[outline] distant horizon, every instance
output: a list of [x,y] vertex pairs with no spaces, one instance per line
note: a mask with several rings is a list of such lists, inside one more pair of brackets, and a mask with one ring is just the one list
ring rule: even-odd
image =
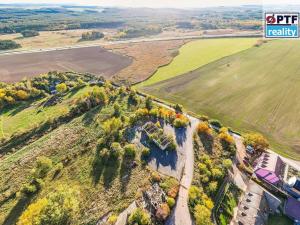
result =
[[278,6],[282,5],[287,6],[300,5],[300,2],[297,0],[280,0],[275,2],[270,0],[242,0],[217,0],[213,1],[209,0],[170,0],[153,0],[149,2],[145,0],[91,0],[87,1],[83,0],[66,0],[62,1],[58,0],[42,0],[38,2],[31,0],[5,0],[5,2],[1,2],[4,0],[0,0],[0,5],[41,5],[39,6],[45,5],[64,6],[62,5],[73,6],[88,6],[107,7],[130,8],[165,8],[184,9],[199,8],[222,7],[232,7],[263,6]]

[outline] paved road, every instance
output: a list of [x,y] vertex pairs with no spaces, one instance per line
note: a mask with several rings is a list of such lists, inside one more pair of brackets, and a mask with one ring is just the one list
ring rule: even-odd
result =
[[87,44],[74,45],[61,47],[51,48],[42,49],[24,50],[12,50],[1,52],[0,51],[0,55],[11,55],[20,54],[33,53],[42,52],[57,51],[69,49],[73,49],[90,47],[101,46],[105,46],[115,44],[134,43],[145,42],[160,41],[175,40],[196,39],[216,38],[237,37],[261,37],[261,35],[257,34],[226,34],[224,35],[193,35],[174,37],[169,37],[147,38],[140,38],[128,40],[112,41],[108,41],[103,43]]
[[197,125],[199,121],[198,119],[188,116],[191,122],[191,126],[187,129],[186,134],[186,140],[184,146],[186,153],[185,166],[183,175],[181,180],[180,185],[179,193],[176,205],[171,215],[167,221],[165,225],[192,225],[193,221],[190,214],[188,206],[188,191],[191,185],[193,177],[194,161],[193,138],[193,134]]

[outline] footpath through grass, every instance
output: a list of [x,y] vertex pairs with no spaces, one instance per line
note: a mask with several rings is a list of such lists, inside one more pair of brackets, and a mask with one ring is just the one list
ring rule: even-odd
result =
[[138,85],[138,87],[148,86],[149,85],[180,75],[194,70],[202,66],[212,62],[221,58],[244,50],[250,48],[257,42],[257,38],[225,38],[223,39],[203,39],[195,41],[190,42],[181,47],[179,51],[179,55],[175,57],[173,61],[168,65],[159,68],[157,72],[150,78],[144,82]]

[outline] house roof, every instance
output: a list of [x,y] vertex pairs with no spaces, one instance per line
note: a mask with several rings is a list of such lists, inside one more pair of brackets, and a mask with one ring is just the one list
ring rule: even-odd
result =
[[270,170],[260,168],[255,171],[256,176],[261,179],[265,180],[265,181],[274,185],[278,183],[280,180],[278,176],[273,172],[269,171]]
[[262,169],[275,173],[277,177],[280,176],[284,168],[284,164],[285,165],[281,158],[277,155],[272,153],[266,152],[264,153],[257,159],[255,168],[256,170],[261,169]]
[[295,198],[289,197],[288,198],[285,205],[285,214],[291,218],[291,219],[300,221],[300,201],[297,201]]
[[245,195],[244,195],[242,200],[239,205],[236,219],[235,219],[234,223],[240,225],[263,225],[266,223],[270,210],[274,211],[278,208],[281,203],[281,201],[273,195],[254,182],[250,181]]

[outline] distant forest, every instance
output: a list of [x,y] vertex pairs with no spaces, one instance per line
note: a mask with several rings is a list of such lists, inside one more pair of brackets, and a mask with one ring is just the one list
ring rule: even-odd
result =
[[13,7],[0,4],[0,34],[19,33],[26,30],[43,31],[50,31],[74,29],[112,28],[123,29],[139,29],[142,27],[153,25],[162,29],[170,27],[185,29],[201,29],[205,30],[214,29],[225,29],[227,28],[245,30],[257,30],[261,29],[261,23],[262,11],[261,7],[256,6],[246,7],[223,7],[189,10],[171,9],[167,9],[129,8],[111,8],[89,7],[63,6],[58,7],[42,6],[28,7],[24,6]]

